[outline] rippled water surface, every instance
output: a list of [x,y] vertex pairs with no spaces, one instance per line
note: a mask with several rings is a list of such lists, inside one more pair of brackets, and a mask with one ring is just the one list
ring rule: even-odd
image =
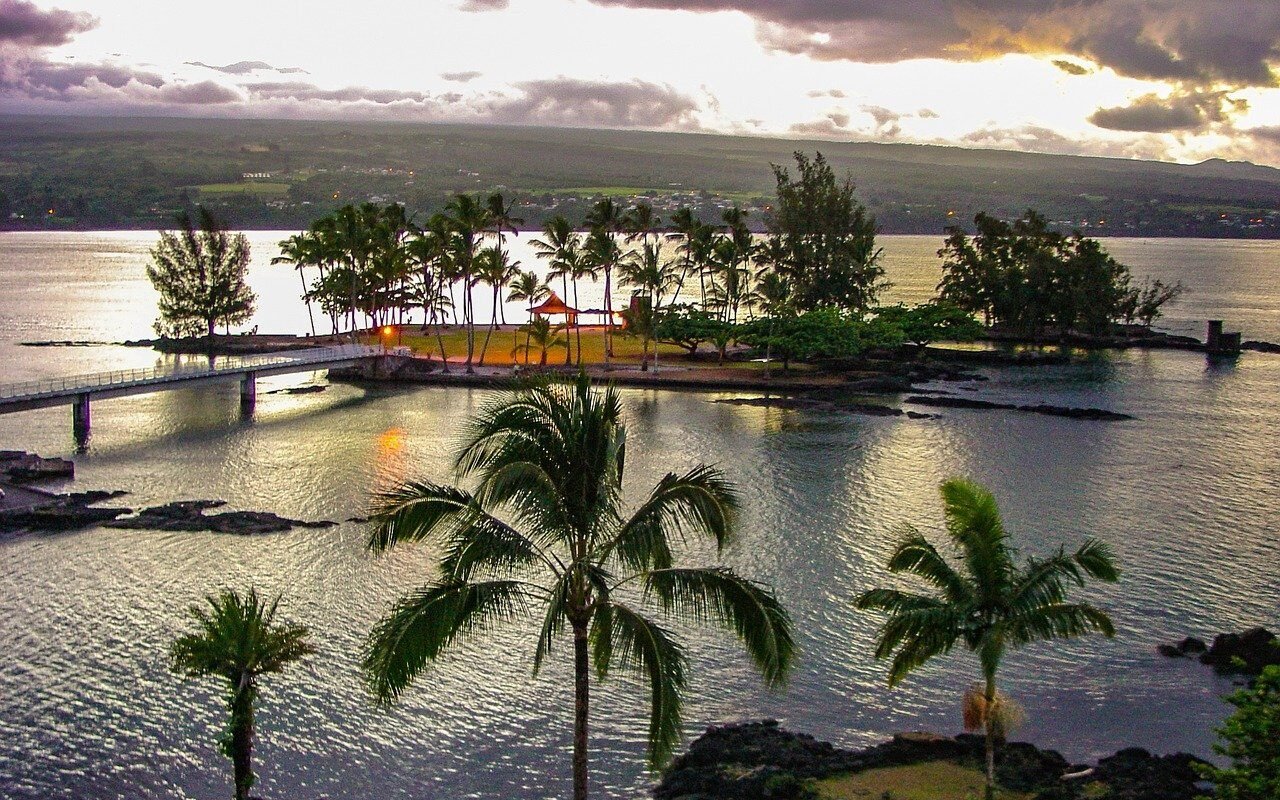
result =
[[[693,654],[693,684],[685,717],[691,736],[708,724],[766,716],[846,745],[861,745],[902,729],[958,730],[958,697],[976,677],[975,661],[961,654],[935,663],[891,692],[870,653],[875,621],[851,609],[854,594],[889,581],[881,567],[903,522],[938,531],[937,483],[951,474],[971,475],[996,491],[1010,528],[1030,554],[1096,534],[1114,544],[1126,573],[1122,584],[1088,590],[1116,619],[1119,636],[1036,647],[1008,658],[1002,680],[1029,712],[1022,736],[1081,760],[1129,746],[1207,754],[1229,684],[1197,664],[1160,658],[1154,645],[1185,636],[1280,622],[1277,528],[1280,517],[1280,356],[1246,353],[1235,363],[1214,364],[1190,352],[1104,354],[1076,367],[991,371],[989,383],[959,386],[986,397],[1105,407],[1135,415],[1134,422],[1102,423],[995,412],[944,410],[937,419],[869,418],[719,405],[721,395],[625,390],[631,452],[628,487],[636,496],[668,470],[702,461],[718,462],[742,487],[747,503],[739,541],[725,556],[734,567],[773,584],[796,619],[802,660],[785,692],[764,692],[728,638],[714,632],[681,631]],[[355,666],[368,627],[395,597],[427,580],[433,553],[421,546],[369,557],[358,523],[332,528],[250,538],[95,529],[75,534],[10,536],[0,543],[0,795],[15,798],[213,798],[227,795],[229,767],[213,746],[224,716],[216,683],[178,680],[166,670],[165,648],[185,624],[181,610],[220,585],[285,592],[284,614],[311,627],[321,653],[267,683],[260,712],[259,793],[268,798],[563,797],[569,792],[570,704],[566,648],[538,678],[530,675],[531,634],[516,626],[464,645],[388,710],[372,705]],[[132,506],[203,497],[300,518],[343,520],[362,513],[370,488],[414,475],[446,481],[455,425],[491,395],[480,390],[333,386],[321,394],[267,394],[267,390],[324,378],[303,374],[261,386],[255,418],[241,420],[233,388],[180,391],[95,403],[92,443],[77,459],[76,488],[126,488]],[[151,350],[115,347],[28,348],[17,343],[37,339],[119,340],[147,335],[155,304],[141,271],[151,234],[0,235],[0,361],[7,380],[156,362]],[[1107,246],[1139,275],[1183,280],[1193,290],[1164,323],[1170,330],[1199,333],[1206,318],[1223,317],[1249,337],[1280,341],[1280,245],[1202,241],[1111,240]],[[629,681],[610,681],[594,693],[593,776],[604,797],[644,797],[653,777],[644,768],[645,691]],[[265,265],[280,234],[252,234],[262,330],[305,331],[294,272]],[[892,297],[916,301],[938,281],[934,237],[884,237]],[[63,408],[0,416],[0,447],[73,454],[68,411]]]

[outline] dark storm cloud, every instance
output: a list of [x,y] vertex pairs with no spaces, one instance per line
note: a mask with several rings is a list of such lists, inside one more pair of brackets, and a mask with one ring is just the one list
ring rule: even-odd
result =
[[466,83],[482,76],[482,72],[473,70],[468,71],[448,72],[441,73],[440,77],[446,81]]
[[697,101],[667,85],[638,80],[626,82],[604,82],[561,77],[552,79],[521,82],[514,85],[522,94],[517,97],[504,96],[487,102],[481,112],[495,122],[591,127],[628,128],[697,127],[693,115],[700,109]]
[[1201,132],[1215,124],[1228,122],[1233,114],[1245,111],[1247,107],[1244,101],[1228,98],[1224,92],[1192,92],[1175,93],[1166,99],[1152,94],[1140,97],[1128,105],[1097,109],[1088,120],[1098,127],[1122,131],[1159,133],[1177,131]]
[[460,11],[476,13],[504,10],[509,7],[509,0],[464,0],[458,7]]
[[257,71],[270,71],[282,74],[290,74],[307,73],[304,69],[297,67],[279,68],[262,61],[242,61],[222,66],[216,66],[197,61],[183,62],[187,65],[200,67],[231,75],[245,75]]
[[26,0],[0,0],[0,44],[11,43],[26,47],[48,47],[66,44],[77,34],[97,27],[98,20],[90,14],[54,9],[45,12]]
[[757,22],[757,38],[768,48],[830,61],[892,62],[916,58],[975,60],[1011,53],[1069,55],[1088,60],[1131,77],[1250,86],[1273,86],[1278,82],[1273,68],[1280,60],[1280,3],[1275,0],[1026,0],[906,0],[890,3],[879,0],[590,0],[597,5],[701,12],[738,11]]
[[252,99],[268,100],[321,101],[341,103],[361,103],[388,104],[402,102],[422,103],[428,100],[429,96],[421,92],[370,88],[366,87],[349,87],[333,90],[321,88],[309,83],[301,82],[257,82],[242,85],[249,92]]

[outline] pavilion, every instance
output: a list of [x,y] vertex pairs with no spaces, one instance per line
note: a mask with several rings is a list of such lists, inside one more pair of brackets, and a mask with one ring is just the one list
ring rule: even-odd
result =
[[573,327],[577,324],[578,310],[567,305],[555,292],[551,291],[550,296],[542,304],[528,308],[529,312],[532,316],[537,317],[556,315],[565,315],[566,327]]

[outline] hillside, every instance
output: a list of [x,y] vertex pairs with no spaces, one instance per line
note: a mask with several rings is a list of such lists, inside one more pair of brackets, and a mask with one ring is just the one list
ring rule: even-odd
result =
[[886,233],[935,233],[982,210],[1010,217],[1031,206],[1065,226],[1085,227],[1092,235],[1209,236],[1280,238],[1280,169],[1216,160],[1194,165],[900,144],[804,141],[678,133],[357,122],[0,116],[0,224],[12,228],[155,228],[185,203],[204,202],[243,227],[300,227],[337,204],[367,200],[404,202],[417,213],[438,209],[452,192],[502,189],[522,200],[521,214],[532,227],[554,212],[577,218],[594,195],[611,194],[624,199],[646,194],[659,209],[683,203],[697,205],[708,218],[729,201],[752,207],[758,224],[774,184],[769,163],[788,164],[793,150],[822,151],[840,172],[849,172]]

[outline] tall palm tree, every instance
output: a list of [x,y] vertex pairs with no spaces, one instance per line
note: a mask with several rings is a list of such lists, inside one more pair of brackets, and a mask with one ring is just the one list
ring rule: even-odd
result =
[[476,281],[488,284],[492,289],[492,310],[490,324],[487,329],[485,340],[480,353],[479,363],[482,367],[492,334],[498,328],[498,313],[501,305],[500,292],[505,284],[520,274],[520,261],[511,262],[508,253],[497,245],[493,245],[480,251],[476,258],[475,267]]
[[459,194],[447,204],[446,209],[452,220],[455,234],[454,241],[454,253],[463,287],[463,313],[467,336],[466,373],[474,373],[473,362],[475,348],[474,311],[471,291],[473,283],[473,264],[482,235],[492,222],[488,208],[475,197]]
[[309,631],[304,626],[274,621],[280,595],[269,601],[260,600],[252,588],[243,597],[230,589],[206,598],[208,607],[193,605],[188,612],[198,631],[178,637],[171,649],[171,670],[188,677],[216,676],[227,680],[230,719],[228,733],[221,742],[221,749],[233,763],[235,800],[246,800],[255,779],[251,766],[254,731],[254,706],[258,693],[258,680],[262,675],[281,672],[288,665],[316,651],[308,640]]
[[289,237],[279,243],[280,255],[272,258],[271,265],[290,264],[298,272],[303,290],[302,297],[307,307],[312,337],[317,334],[312,305],[312,295],[307,286],[304,271],[307,266],[319,266],[323,264],[322,255],[316,238],[306,231]]
[[[561,215],[555,215],[545,223],[542,238],[530,241],[537,258],[547,260],[550,268],[548,279],[559,277],[562,282],[562,298],[567,302],[569,297],[568,284],[569,275],[579,260],[578,255],[580,241],[569,220]],[[566,367],[572,363],[571,348],[566,348]],[[574,329],[578,327],[575,320]]]
[[723,567],[677,568],[674,547],[689,538],[708,537],[722,548],[733,540],[738,493],[718,470],[700,464],[682,475],[667,473],[629,515],[623,507],[625,437],[620,399],[612,388],[599,393],[581,373],[574,384],[540,384],[499,397],[470,422],[454,462],[460,476],[475,478],[474,490],[421,482],[408,483],[375,497],[370,547],[376,551],[405,542],[429,540],[441,547],[440,579],[399,601],[371,632],[362,662],[375,695],[388,703],[455,641],[505,619],[542,620],[533,662],[536,673],[562,634],[572,633],[575,690],[573,776],[575,800],[587,798],[589,697],[592,665],[601,679],[617,668],[646,679],[651,689],[648,754],[655,766],[670,756],[679,736],[688,662],[680,641],[647,614],[652,607],[684,621],[719,621],[736,633],[769,686],[782,683],[793,661],[793,643],[789,618],[770,590]]
[[885,612],[890,616],[880,629],[875,658],[892,658],[888,679],[892,687],[935,656],[947,654],[959,643],[978,655],[984,682],[973,726],[985,728],[987,799],[994,797],[994,754],[996,735],[1003,728],[996,686],[997,669],[1006,651],[1041,641],[1075,637],[1097,631],[1109,637],[1114,635],[1113,623],[1104,612],[1088,604],[1066,602],[1070,583],[1082,587],[1087,577],[1114,583],[1121,576],[1108,545],[1091,538],[1070,555],[1062,548],[1045,559],[1029,557],[1021,568],[1014,562],[1017,552],[1009,543],[995,498],[988,490],[969,480],[954,478],[941,484],[947,532],[959,558],[958,569],[916,529],[904,525],[902,539],[888,561],[889,571],[909,573],[929,583],[935,591],[926,595],[885,588],[874,589],[859,596],[857,608]]
[[[505,233],[509,232],[516,237],[520,234],[517,226],[524,224],[524,219],[512,216],[512,212],[516,205],[515,201],[506,202],[501,192],[494,192],[487,198],[487,208],[492,221],[497,245],[499,249],[503,249],[505,242]],[[506,324],[504,308],[499,308],[502,325]],[[503,287],[504,281],[498,287],[499,293]]]
[[[604,273],[604,308],[606,320],[605,333],[605,359],[607,365],[612,355],[613,308],[612,303],[612,270],[621,259],[623,254],[614,237],[627,227],[626,215],[623,209],[611,198],[605,197],[595,203],[585,220],[598,244],[594,247],[589,246],[598,259],[597,265]],[[606,239],[609,246],[603,246]]]

